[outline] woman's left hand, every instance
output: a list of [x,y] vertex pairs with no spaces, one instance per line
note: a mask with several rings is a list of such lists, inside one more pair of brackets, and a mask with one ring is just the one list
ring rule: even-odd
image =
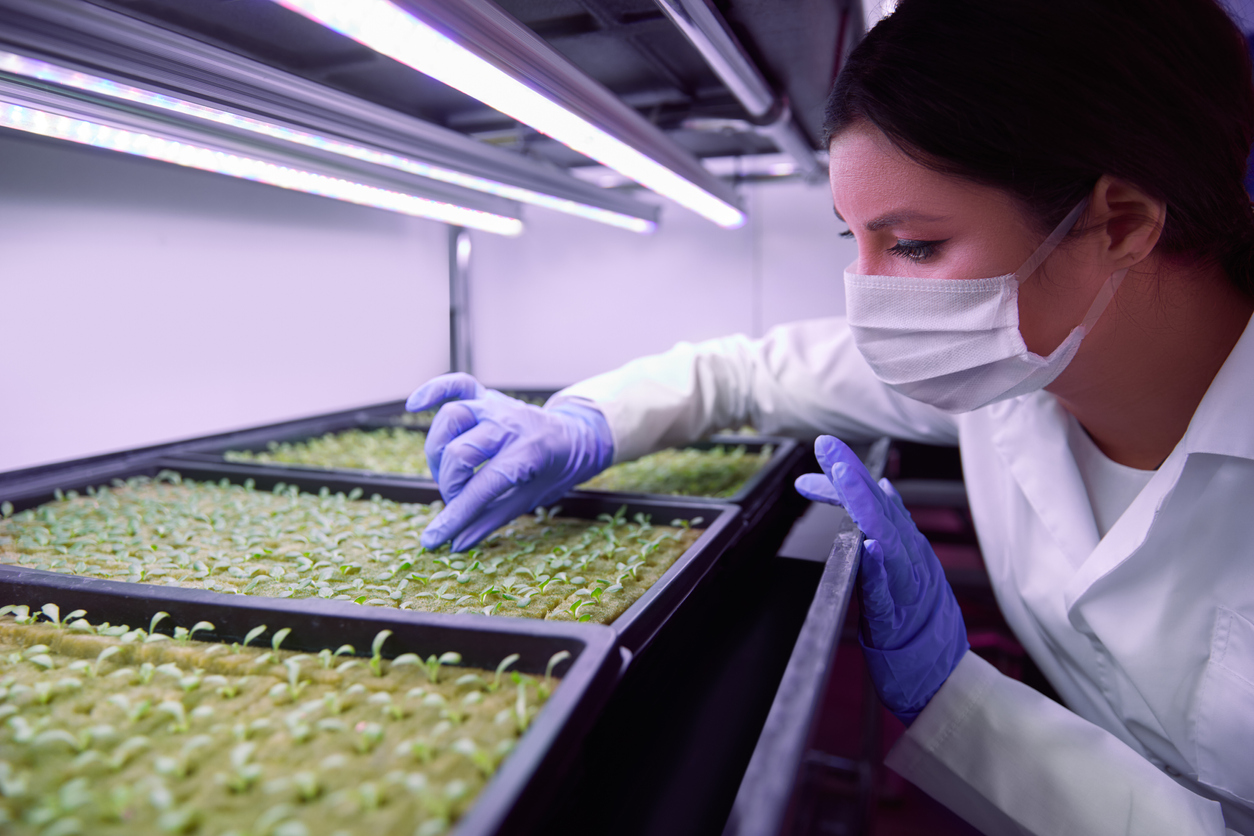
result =
[[925,537],[917,530],[899,495],[886,479],[877,484],[849,447],[831,436],[820,436],[814,447],[824,474],[805,474],[796,480],[796,489],[809,499],[843,507],[866,536],[858,578],[862,616],[859,639],[880,698],[893,713],[909,725],[937,692],[969,647],[961,612],[937,557]]

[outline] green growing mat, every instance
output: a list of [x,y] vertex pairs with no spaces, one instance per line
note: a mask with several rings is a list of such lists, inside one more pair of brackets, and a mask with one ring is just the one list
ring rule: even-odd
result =
[[[733,497],[759,471],[769,463],[774,449],[768,445],[756,453],[749,453],[744,446],[717,445],[709,449],[688,448],[664,450],[631,462],[616,464],[579,487],[595,490],[718,498]],[[395,427],[371,430],[352,429],[297,442],[271,442],[265,452],[230,451],[225,454],[226,459],[233,462],[290,464],[321,468],[352,469],[430,477],[424,446],[426,437],[424,432]]]
[[456,652],[423,661],[412,653],[383,659],[391,631],[379,632],[370,658],[352,658],[348,645],[313,655],[281,650],[287,631],[279,630],[268,649],[193,641],[194,632],[214,629],[206,623],[176,630],[174,639],[153,632],[161,612],[147,630],[86,622],[81,611],[62,616],[53,604],[42,609],[53,622],[36,623],[26,607],[0,607],[0,675],[0,831],[17,836],[135,836],[171,834],[302,836],[435,836],[448,830],[471,805],[548,697],[555,681],[506,671],[518,657],[507,657],[496,672],[447,666],[461,662]]
[[752,477],[768,464],[774,449],[767,444],[757,453],[749,453],[744,446],[727,447],[718,445],[708,450],[689,448],[664,450],[639,459],[613,466],[578,487],[593,490],[720,498],[729,498],[739,492]]
[[395,427],[370,430],[355,429],[325,434],[319,437],[296,442],[270,442],[265,451],[229,451],[224,454],[226,460],[234,462],[292,464],[319,468],[352,469],[430,477],[424,446],[426,433]]
[[646,516],[602,515],[597,521],[562,517],[553,509],[518,518],[466,553],[429,552],[420,546],[419,535],[443,506],[401,503],[376,497],[363,499],[359,488],[349,495],[300,493],[295,486],[278,486],[272,491],[254,490],[250,484],[194,482],[166,470],[155,479],[138,477],[81,495],[70,492],[55,501],[0,519],[0,563],[128,582],[160,584],[263,596],[347,600],[366,605],[436,612],[499,614],[542,619],[611,622],[641,596],[701,535],[684,520],[656,526]]

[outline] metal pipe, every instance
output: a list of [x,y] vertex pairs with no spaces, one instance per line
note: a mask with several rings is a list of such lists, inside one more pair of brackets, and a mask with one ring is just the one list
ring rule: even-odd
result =
[[822,168],[810,144],[792,119],[792,113],[784,97],[776,95],[709,0],[656,0],[658,5],[702,56],[710,67],[748,112],[758,127],[758,131],[771,139],[780,151],[794,158],[799,173],[808,178],[816,178],[822,174]]
[[452,372],[473,373],[473,344],[471,328],[469,274],[472,244],[469,231],[462,227],[448,226],[450,358],[449,367]]

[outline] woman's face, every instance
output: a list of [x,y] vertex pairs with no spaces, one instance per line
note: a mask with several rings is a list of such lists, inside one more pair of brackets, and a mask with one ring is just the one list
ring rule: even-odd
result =
[[[847,225],[858,246],[857,273],[948,280],[980,279],[1004,275],[1017,271],[1046,237],[1027,221],[1014,199],[1005,192],[928,169],[901,153],[876,127],[861,121],[832,139],[830,150],[830,179],[835,211]],[[1068,247],[1063,245],[1019,289],[1020,330],[1029,350],[1047,356],[1082,319],[1104,276],[1096,276],[1097,269],[1083,257],[1087,247]]]

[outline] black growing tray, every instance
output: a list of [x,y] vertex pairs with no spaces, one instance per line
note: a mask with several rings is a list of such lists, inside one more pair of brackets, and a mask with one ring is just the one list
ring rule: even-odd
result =
[[707,440],[686,445],[682,448],[708,450],[717,446],[730,447],[744,446],[747,453],[757,454],[768,445],[774,448],[769,461],[732,496],[723,498],[612,491],[588,490],[588,494],[602,494],[632,501],[667,501],[678,499],[708,504],[732,504],[743,508],[745,525],[755,525],[777,501],[783,489],[791,489],[791,480],[804,471],[804,464],[808,451],[807,445],[790,438],[770,436],[729,435],[713,435]]
[[[727,498],[584,489],[587,494],[611,496],[619,503],[687,501],[713,505],[733,504],[743,508],[746,524],[752,524],[760,518],[801,470],[802,463],[808,453],[808,447],[793,439],[769,436],[715,435],[707,440],[687,445],[682,449],[710,450],[716,447],[745,447],[747,453],[756,454],[768,445],[774,448],[769,461],[734,494]],[[188,447],[176,454],[180,458],[199,463],[225,463],[227,451],[266,452],[271,442],[297,442],[317,438],[326,433],[354,429],[398,428],[413,431],[424,431],[421,427],[405,427],[363,414],[359,420],[339,426],[303,424],[299,426],[283,425],[238,433],[230,437]],[[422,475],[272,462],[230,462],[243,467],[276,468],[297,473],[317,473],[394,478],[429,485],[436,484],[431,477]]]
[[310,427],[281,426],[276,434],[272,428],[267,435],[259,430],[236,433],[228,443],[217,439],[211,443],[199,443],[172,454],[176,458],[204,465],[226,463],[249,468],[271,468],[307,474],[332,474],[343,476],[387,477],[432,486],[436,484],[432,477],[423,475],[360,469],[328,467],[286,462],[229,461],[225,454],[236,451],[258,453],[268,452],[270,443],[293,443],[312,440],[327,434],[357,429],[368,431],[378,429],[399,429],[409,432],[426,432],[424,427],[403,426],[362,416],[360,420],[337,427],[318,426]]
[[404,411],[404,401],[390,401],[379,404],[264,425],[241,430],[109,453],[0,473],[0,492],[8,484],[47,485],[49,490],[68,479],[86,478],[97,484],[97,478],[91,473],[112,473],[124,465],[141,465],[159,458],[186,453],[196,455],[207,450],[237,449],[237,445],[261,444],[259,449],[264,449],[266,439],[293,440],[358,427],[392,426],[386,423],[388,417]]
[[166,624],[188,626],[205,619],[216,625],[210,641],[242,641],[247,631],[264,623],[273,630],[292,628],[284,648],[309,651],[349,643],[367,649],[381,628],[393,631],[388,656],[411,651],[424,656],[454,650],[462,655],[462,665],[490,670],[511,652],[521,655],[515,667],[524,673],[543,674],[551,655],[566,650],[572,656],[554,669],[562,680],[515,748],[453,831],[458,836],[524,833],[543,812],[555,786],[577,753],[578,745],[612,691],[623,665],[613,631],[600,625],[579,625],[523,619],[441,615],[373,608],[319,599],[277,599],[225,594],[185,588],[144,585],[63,575],[40,570],[0,565],[0,603],[28,605],[35,612],[45,603],[57,603],[62,613],[82,608],[92,621],[143,626],[160,610],[171,614]]
[[161,451],[165,454],[207,456],[216,461],[227,451],[244,450],[255,452],[265,451],[270,442],[295,442],[319,437],[326,434],[354,429],[373,429],[399,427],[423,432],[426,426],[404,427],[393,420],[398,415],[404,413],[404,401],[393,401],[367,407],[260,426],[191,440]]
[[[740,510],[732,505],[680,501],[639,501],[576,491],[561,498],[562,515],[593,520],[600,514],[614,514],[624,505],[629,517],[641,512],[663,525],[680,518],[704,530],[701,536],[646,592],[609,626],[630,653],[638,653],[698,588],[723,553],[741,535]],[[374,475],[286,469],[224,463],[205,463],[173,458],[157,458],[138,463],[120,464],[111,469],[93,466],[80,473],[65,471],[55,485],[42,478],[31,485],[20,480],[0,479],[0,501],[9,500],[18,511],[54,500],[54,489],[85,491],[87,487],[136,476],[155,476],[167,468],[196,481],[218,481],[224,478],[236,484],[252,479],[258,489],[269,489],[281,482],[309,491],[351,492],[354,488],[400,502],[430,503],[441,498],[433,483],[420,484],[412,480]],[[530,623],[536,620],[506,616],[474,616],[478,618]],[[147,590],[163,588],[148,584],[132,584],[136,596],[147,596]]]

